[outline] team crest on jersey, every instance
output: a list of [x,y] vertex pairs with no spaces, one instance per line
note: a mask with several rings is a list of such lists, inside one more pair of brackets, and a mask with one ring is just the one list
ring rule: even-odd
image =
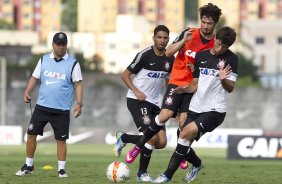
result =
[[166,98],[165,103],[167,105],[172,105],[173,101],[173,98],[170,96]]
[[28,130],[33,130],[33,126],[34,127],[32,123],[31,123],[28,128]]
[[151,120],[148,115],[144,115],[142,119],[143,119],[144,124],[148,125],[149,124],[151,123]]
[[219,61],[217,65],[218,68],[223,68],[225,66],[226,60],[224,59],[219,59]]
[[165,70],[169,70],[170,67],[170,63],[167,61],[166,61],[164,66],[165,68]]

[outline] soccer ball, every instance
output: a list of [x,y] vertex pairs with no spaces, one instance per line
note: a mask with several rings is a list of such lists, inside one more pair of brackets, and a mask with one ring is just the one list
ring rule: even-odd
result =
[[128,166],[122,162],[118,161],[114,161],[116,162],[112,162],[107,168],[106,174],[107,174],[108,179],[114,182],[114,183],[123,182],[127,179],[129,178],[130,172]]

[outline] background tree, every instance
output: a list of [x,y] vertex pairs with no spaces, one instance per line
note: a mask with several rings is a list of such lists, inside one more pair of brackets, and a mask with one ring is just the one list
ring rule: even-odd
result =
[[187,1],[187,0],[185,2],[185,21],[186,25],[192,23],[190,22],[196,23],[198,18],[198,0],[191,0]]
[[62,29],[66,31],[76,32],[77,30],[77,0],[65,0],[61,2],[63,3],[62,21]]
[[238,52],[239,53],[236,53],[238,57],[238,80],[236,84],[239,87],[246,87],[255,86],[260,87],[261,85],[259,79],[258,71],[258,67],[253,64],[252,59],[247,59],[243,54]]

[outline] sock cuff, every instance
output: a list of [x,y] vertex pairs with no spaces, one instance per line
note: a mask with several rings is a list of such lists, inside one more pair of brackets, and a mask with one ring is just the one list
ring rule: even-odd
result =
[[164,126],[165,124],[160,123],[159,119],[159,115],[158,114],[155,118],[155,123],[159,126]]
[[146,143],[145,146],[147,149],[152,150],[156,147],[152,145],[151,145],[148,143]]
[[185,146],[190,146],[190,141],[189,140],[181,139],[183,138],[178,138],[178,144]]
[[66,162],[67,161],[62,161],[58,160],[58,164],[65,164]]
[[26,162],[27,166],[33,166],[34,164],[34,159],[32,158],[26,157]]

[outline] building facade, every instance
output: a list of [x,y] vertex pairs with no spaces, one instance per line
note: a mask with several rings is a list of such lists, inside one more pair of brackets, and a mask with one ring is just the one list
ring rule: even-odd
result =
[[8,23],[15,25],[16,29],[19,31],[36,31],[39,35],[40,41],[46,41],[48,33],[51,31],[56,31],[61,29],[61,20],[62,4],[61,0],[0,0],[0,18]]

